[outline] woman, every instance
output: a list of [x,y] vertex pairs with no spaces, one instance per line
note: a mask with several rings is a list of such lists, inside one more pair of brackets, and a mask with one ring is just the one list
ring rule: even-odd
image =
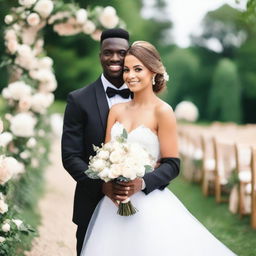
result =
[[[137,256],[174,255],[180,256],[191,255],[196,256],[215,255],[235,255],[220,242],[192,216],[177,198],[166,188],[162,190],[156,189],[147,195],[141,191],[132,195],[131,199],[133,204],[138,210],[137,214],[127,217],[116,215],[117,210],[116,203],[111,201],[108,197],[104,197],[95,210],[86,235],[81,256],[120,256]],[[110,110],[106,134],[106,143],[113,137],[120,135],[125,127],[128,133],[128,141],[137,143],[146,148],[156,161],[163,158],[178,158],[178,153],[175,117],[170,106],[157,97],[156,93],[164,89],[166,82],[166,73],[157,50],[149,42],[137,41],[128,50],[125,58],[123,78],[125,82],[134,95],[133,100],[129,102],[115,105]]]

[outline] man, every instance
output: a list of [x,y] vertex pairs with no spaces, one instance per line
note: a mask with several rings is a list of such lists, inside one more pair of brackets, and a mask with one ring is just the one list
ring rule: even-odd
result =
[[122,197],[114,196],[114,189],[111,182],[106,184],[99,180],[93,180],[88,178],[83,172],[88,168],[89,156],[94,154],[93,145],[99,146],[104,142],[107,119],[109,108],[114,104],[130,100],[130,92],[124,84],[122,76],[123,64],[126,51],[129,46],[129,35],[127,31],[120,29],[111,29],[103,32],[101,36],[101,42],[100,57],[103,73],[100,78],[93,83],[83,88],[71,92],[68,96],[64,119],[64,123],[62,141],[62,156],[63,164],[65,168],[77,182],[74,201],[73,222],[78,225],[77,230],[77,255],[79,255],[81,250],[85,233],[91,217],[96,206],[105,193],[108,196],[114,201],[122,199]]
[[[130,182],[117,184],[113,182],[104,183],[104,181],[89,179],[83,172],[88,169],[89,156],[94,154],[93,145],[99,146],[104,142],[109,108],[114,104],[130,100],[131,99],[130,92],[127,87],[123,82],[122,74],[124,58],[129,45],[129,35],[127,31],[120,29],[111,29],[103,32],[101,36],[101,42],[100,57],[103,73],[100,78],[93,83],[85,87],[72,92],[68,96],[64,119],[64,123],[62,141],[62,156],[63,164],[65,168],[77,182],[74,203],[73,221],[77,226],[77,255],[80,255],[85,234],[90,220],[94,210],[103,195],[107,196],[116,204],[142,189],[147,194],[156,189],[162,189],[168,184],[171,179],[175,178],[178,174],[177,164],[168,162],[168,159],[164,159],[160,167],[153,174],[148,174],[144,177],[145,181],[140,178]],[[159,184],[164,182],[165,186],[160,187]]]

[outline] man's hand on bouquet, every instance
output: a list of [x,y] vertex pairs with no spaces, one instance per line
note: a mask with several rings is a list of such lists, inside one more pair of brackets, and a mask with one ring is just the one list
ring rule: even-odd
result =
[[127,198],[140,191],[141,191],[142,187],[142,178],[136,178],[136,179],[126,182],[116,181],[116,182],[113,187],[114,187],[114,193],[116,196],[116,200],[123,201],[127,199]]
[[110,181],[106,183],[103,183],[102,188],[102,193],[111,199],[118,208],[118,202],[114,193],[114,182],[112,181]]

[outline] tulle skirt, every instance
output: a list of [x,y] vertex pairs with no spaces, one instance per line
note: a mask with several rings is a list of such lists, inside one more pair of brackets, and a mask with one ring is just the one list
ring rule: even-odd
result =
[[156,190],[146,196],[142,191],[137,193],[131,197],[132,204],[139,210],[136,214],[128,217],[117,215],[117,207],[106,195],[99,203],[95,210],[91,220],[85,237],[81,256],[170,256],[223,256],[236,255],[212,235],[184,206],[177,198],[174,194],[167,189],[162,190],[164,191]]

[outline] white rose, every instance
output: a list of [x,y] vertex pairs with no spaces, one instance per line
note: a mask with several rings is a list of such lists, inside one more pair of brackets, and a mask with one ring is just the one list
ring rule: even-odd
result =
[[92,39],[94,39],[96,41],[100,41],[100,36],[101,38],[102,31],[97,29],[97,30],[94,31],[91,35]]
[[30,108],[32,104],[32,97],[28,96],[25,97],[21,98],[23,99],[20,99],[19,103],[18,107],[19,105],[19,110],[22,112],[27,112]]
[[125,166],[122,171],[122,176],[123,176],[131,180],[134,180],[136,177],[136,173],[134,167],[130,166]]
[[6,42],[6,46],[8,50],[11,54],[14,54],[17,50],[19,45],[16,39],[14,40],[10,40]]
[[35,12],[36,10],[42,18],[46,18],[50,15],[53,10],[54,6],[53,2],[50,0],[39,0],[36,4],[34,8]]
[[17,82],[10,83],[8,86],[8,88],[9,92],[14,100],[19,100],[27,96],[30,96],[31,94],[31,87],[24,82],[22,81],[15,81]]
[[40,18],[38,14],[36,13],[31,13],[27,18],[27,23],[31,26],[37,26],[40,22]]
[[0,200],[0,213],[3,214],[7,212],[8,210],[8,205],[3,201],[5,200]]
[[13,171],[10,169],[9,169],[5,160],[5,157],[4,156],[0,156],[0,184],[3,185],[10,179],[11,179],[13,175]]
[[11,124],[10,128],[13,134],[20,137],[30,137],[34,135],[34,128],[37,122],[35,117],[34,117],[29,113],[19,113],[11,119]]
[[[55,79],[55,77],[51,70],[47,69],[44,68],[43,70],[42,68],[38,70],[31,70],[29,73],[29,74],[32,78],[40,81],[43,82],[47,83]],[[41,65],[40,61],[39,63],[39,67]]]
[[111,174],[111,170],[108,168],[104,168],[98,175],[100,178],[106,182],[108,182],[108,181],[112,179],[108,176]]
[[7,169],[11,174],[12,176],[15,175],[15,176],[20,173],[24,172],[24,165],[16,160],[15,158],[11,157],[5,157],[4,162],[5,165]]
[[6,31],[4,36],[5,40],[17,40],[17,38],[15,30],[11,29],[10,29],[6,30]]
[[121,150],[116,150],[114,151],[110,154],[109,159],[112,163],[118,163],[122,162],[124,156],[124,152]]
[[11,97],[11,96],[10,92],[8,88],[4,88],[2,91],[2,94],[3,98],[8,99],[12,98]]
[[114,8],[110,6],[108,6],[104,8],[102,13],[101,14],[99,18],[99,20],[104,27],[109,28],[113,28],[117,26],[119,21],[119,19],[116,14],[116,12]]
[[122,164],[113,164],[110,166],[111,172],[111,178],[114,179],[122,175],[122,171],[124,167],[123,166]]
[[106,161],[105,161],[101,159],[96,159],[95,162],[94,160],[90,166],[91,168],[98,172],[102,171],[106,166]]
[[33,111],[37,112],[42,114],[45,113],[47,108],[53,103],[54,99],[54,95],[51,93],[36,93],[36,94],[32,96],[32,105],[31,107]]
[[109,157],[109,152],[105,150],[101,150],[98,154],[98,157],[102,159],[107,160]]
[[28,7],[28,8],[32,6],[37,0],[19,0],[19,4],[23,6]]
[[17,23],[16,23],[12,26],[12,27],[16,33],[21,31],[21,27],[22,29],[21,24]]
[[9,232],[10,230],[10,224],[6,223],[2,225],[2,231],[5,232]]
[[22,221],[18,219],[12,219],[12,222],[15,223],[15,224],[17,227],[19,229],[23,222],[24,221]]
[[[21,35],[21,40],[23,44],[23,45],[27,45],[32,46],[35,42],[37,38],[38,34],[38,27],[34,26],[29,26],[31,27],[27,27],[23,29],[21,34],[20,37]],[[34,56],[37,54],[34,54],[34,50],[31,50],[31,54],[32,52]]]
[[34,137],[30,138],[27,142],[26,145],[28,148],[32,148],[36,146],[37,142],[35,138]]
[[4,133],[0,134],[0,146],[5,147],[12,141],[13,137],[11,133],[9,132],[2,132]]
[[50,16],[48,22],[48,24],[53,24],[55,21],[64,19],[65,18],[69,18],[70,16],[70,12],[66,11],[62,11],[64,12],[58,12],[53,15]]
[[39,68],[46,69],[50,69],[52,67],[53,63],[53,62],[52,58],[51,58],[47,56],[42,58],[40,60],[39,58],[38,64]]
[[0,118],[0,133],[4,132],[3,131],[3,122]]
[[42,52],[43,50],[44,40],[42,39],[38,39],[35,43],[34,48],[34,52],[36,56]]
[[12,15],[6,15],[4,19],[4,21],[7,25],[13,22],[13,20],[14,20]]
[[40,85],[39,89],[41,92],[45,92],[46,93],[51,92],[55,90],[56,90],[57,86],[57,82],[55,76],[53,75],[51,80],[49,81],[40,83]]
[[91,34],[95,31],[96,27],[96,26],[92,21],[88,20],[86,20],[83,26],[83,32],[86,34]]
[[0,236],[0,243],[3,243],[6,239],[4,237]]
[[20,153],[20,157],[23,159],[28,159],[30,156],[31,155],[29,151],[27,150],[24,151]]
[[78,26],[75,26],[75,24],[72,24],[74,20],[75,19],[70,19],[66,22],[68,23],[62,23],[56,24],[53,26],[53,30],[57,33],[62,36],[66,36],[73,35],[80,33],[82,29]]
[[136,176],[139,177],[143,177],[145,174],[145,167],[140,165],[136,166],[136,170],[135,168],[136,172]]
[[85,22],[87,19],[87,11],[84,9],[79,9],[76,13],[76,19],[77,23],[81,24],[85,23]]
[[15,60],[15,63],[24,68],[28,70],[32,69],[36,66],[37,62],[37,59],[36,59],[32,50],[30,46],[28,45],[22,44],[24,45],[19,45],[17,50],[18,54],[18,55]]

